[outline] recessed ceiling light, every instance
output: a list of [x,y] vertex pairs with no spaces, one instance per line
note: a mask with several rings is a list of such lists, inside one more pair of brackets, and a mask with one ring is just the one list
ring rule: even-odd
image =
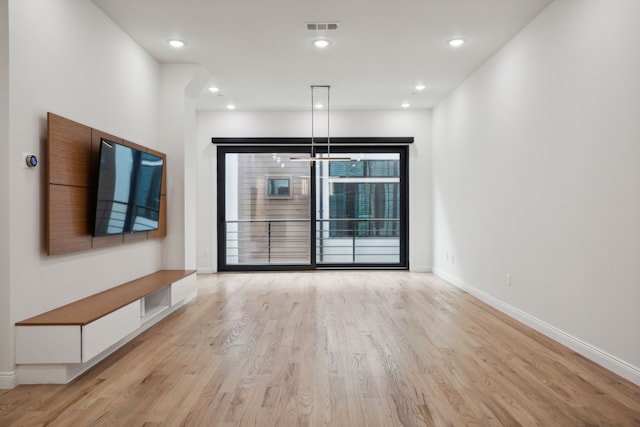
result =
[[316,105],[315,103],[315,107],[316,109],[320,109],[324,108],[323,104],[319,103],[317,103]]
[[417,84],[414,88],[418,91],[421,91],[427,88],[426,87],[424,84]]
[[409,108],[410,106],[411,105],[407,102],[405,102],[401,104],[402,108]]
[[185,46],[187,44],[183,41],[178,39],[171,39],[166,42],[172,47],[175,48],[181,48]]
[[225,107],[229,110],[233,110],[237,107],[236,106],[232,104],[229,104]]
[[213,93],[216,93],[220,91],[220,89],[218,87],[214,86],[209,86],[208,88],[208,92],[209,91]]
[[462,38],[455,38],[448,41],[449,46],[454,47],[459,47],[465,44],[466,42],[466,40]]
[[325,39],[318,39],[313,42],[314,46],[321,49],[328,47],[330,45],[330,41]]

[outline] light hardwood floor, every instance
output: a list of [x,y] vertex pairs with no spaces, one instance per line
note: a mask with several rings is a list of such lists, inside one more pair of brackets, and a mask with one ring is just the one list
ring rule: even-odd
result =
[[300,273],[230,274],[200,276],[198,298],[131,342],[69,385],[20,386],[13,390],[0,391],[0,426],[89,426],[432,426],[450,425],[507,426],[530,425],[557,426],[607,425],[628,426],[640,425],[640,388],[592,363],[577,354],[500,313],[430,274],[403,272],[308,272]]

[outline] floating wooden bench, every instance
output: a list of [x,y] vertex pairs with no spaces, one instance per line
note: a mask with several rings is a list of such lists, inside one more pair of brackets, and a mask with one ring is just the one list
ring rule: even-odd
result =
[[195,270],[162,270],[16,323],[16,363],[20,365],[21,383],[66,383],[102,359],[129,340],[157,322],[197,295]]

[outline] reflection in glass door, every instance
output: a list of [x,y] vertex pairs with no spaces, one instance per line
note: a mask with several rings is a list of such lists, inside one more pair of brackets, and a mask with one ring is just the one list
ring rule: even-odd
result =
[[310,239],[310,162],[289,162],[291,156],[301,157],[300,154],[280,152],[258,153],[233,152],[224,154],[224,205],[225,251],[224,264],[231,266],[309,265],[311,260]]
[[351,264],[396,266],[403,263],[402,239],[404,224],[401,220],[402,209],[401,190],[401,165],[399,152],[384,153],[370,152],[368,153],[340,153],[340,157],[350,157],[352,161],[326,162],[318,162],[316,168],[316,262],[318,266],[325,265],[343,266]]

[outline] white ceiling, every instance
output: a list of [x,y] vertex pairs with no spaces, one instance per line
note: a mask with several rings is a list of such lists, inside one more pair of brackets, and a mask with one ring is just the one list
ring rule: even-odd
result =
[[[210,83],[221,87],[218,96],[204,90],[197,100],[198,109],[220,109],[233,102],[239,110],[309,109],[311,85],[331,85],[331,109],[399,109],[403,101],[411,102],[411,108],[432,108],[537,15],[552,0],[202,0],[93,0],[96,4],[139,44],[161,63],[202,63],[212,75]],[[306,22],[339,22],[339,30],[325,33],[333,44],[320,51],[311,44],[320,34],[307,31]],[[179,38],[189,43],[181,50],[175,50],[165,43],[170,38]],[[468,42],[463,47],[455,49],[448,46],[447,40],[463,36]],[[421,81],[428,88],[417,94],[413,87]]]

